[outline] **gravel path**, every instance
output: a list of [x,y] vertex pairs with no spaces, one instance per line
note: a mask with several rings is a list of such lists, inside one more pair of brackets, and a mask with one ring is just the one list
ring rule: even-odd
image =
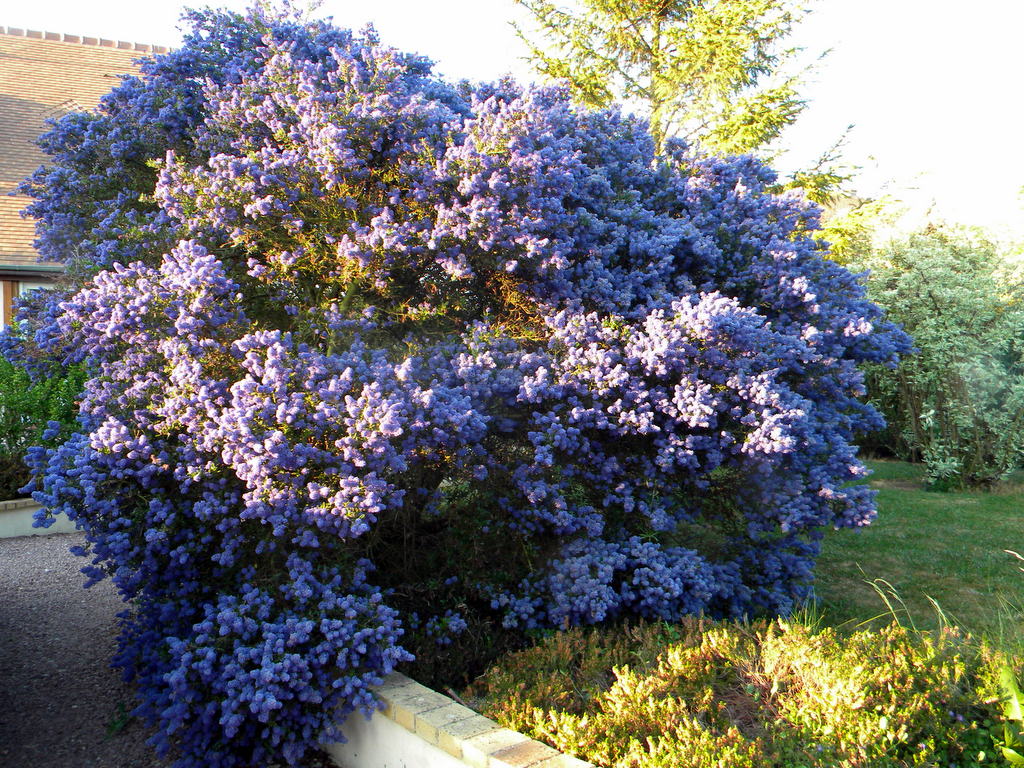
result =
[[[0,539],[0,767],[5,768],[164,768],[169,763],[158,761],[145,740],[148,735],[140,722],[119,717],[119,705],[131,709],[131,692],[108,665],[115,646],[116,614],[123,606],[110,582],[105,581],[85,591],[79,568],[87,561],[69,554],[68,547],[83,542],[80,534]],[[123,729],[108,733],[112,723],[123,724]]]

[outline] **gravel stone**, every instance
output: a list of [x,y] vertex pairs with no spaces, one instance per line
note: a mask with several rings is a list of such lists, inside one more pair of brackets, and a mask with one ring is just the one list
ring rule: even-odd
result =
[[158,760],[146,741],[150,732],[138,719],[124,716],[134,707],[132,690],[109,665],[116,647],[117,613],[125,607],[112,584],[106,580],[85,591],[80,569],[88,561],[70,554],[68,548],[85,542],[82,534],[0,538],[0,765],[4,768],[166,768],[171,762]]

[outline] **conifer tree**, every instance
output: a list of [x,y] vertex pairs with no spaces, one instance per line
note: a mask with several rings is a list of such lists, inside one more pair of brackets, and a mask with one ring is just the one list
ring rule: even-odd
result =
[[541,39],[534,39],[519,25],[516,30],[530,48],[538,73],[568,82],[579,102],[601,108],[618,99],[639,104],[648,113],[657,149],[660,153],[666,138],[676,135],[699,144],[712,153],[736,154],[759,149],[773,140],[800,115],[806,104],[798,97],[798,76],[776,77],[797,51],[785,44],[802,10],[787,0],[580,0],[577,11],[560,8],[549,0],[517,0],[535,19]]

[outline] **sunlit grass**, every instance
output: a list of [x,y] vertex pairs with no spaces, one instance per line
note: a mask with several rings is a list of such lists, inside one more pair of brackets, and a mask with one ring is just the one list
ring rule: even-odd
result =
[[878,519],[865,529],[833,531],[826,538],[817,571],[816,594],[828,625],[855,624],[880,616],[888,622],[892,609],[903,623],[922,629],[935,629],[945,620],[977,633],[1010,641],[1024,636],[1024,574],[1019,569],[1020,562],[1004,550],[1024,551],[1024,486],[1017,484],[993,493],[971,492],[946,493],[923,490],[924,469],[902,462],[874,461],[868,463],[874,473],[868,482],[878,490]]

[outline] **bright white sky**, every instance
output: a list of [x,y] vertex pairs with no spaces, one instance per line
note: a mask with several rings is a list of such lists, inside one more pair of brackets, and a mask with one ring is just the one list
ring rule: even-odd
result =
[[[788,134],[789,164],[809,163],[854,124],[843,158],[862,169],[854,185],[862,194],[875,195],[888,191],[923,212],[930,207],[949,220],[990,227],[998,234],[1024,235],[1024,87],[1024,55],[1020,37],[1024,31],[1024,3],[1015,0],[820,0],[799,30],[796,42],[813,52],[831,49],[804,93],[812,104]],[[360,27],[372,21],[386,44],[429,55],[447,77],[484,80],[509,72],[524,81],[532,78],[524,57],[526,50],[507,23],[521,13],[512,0],[325,0],[319,12],[341,26]],[[16,3],[8,0],[0,10],[0,25],[176,46],[181,0],[34,0]],[[243,10],[249,0],[212,0],[212,4]]]

